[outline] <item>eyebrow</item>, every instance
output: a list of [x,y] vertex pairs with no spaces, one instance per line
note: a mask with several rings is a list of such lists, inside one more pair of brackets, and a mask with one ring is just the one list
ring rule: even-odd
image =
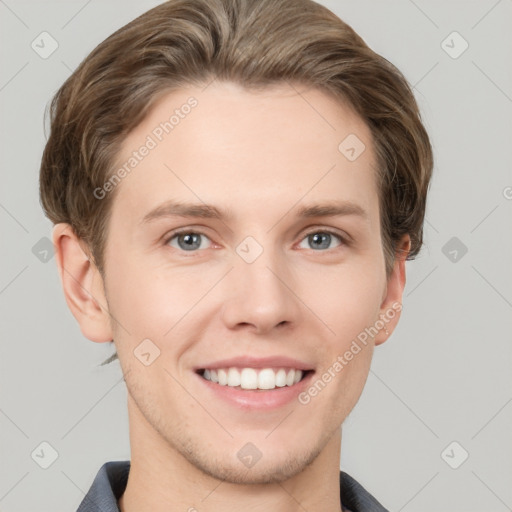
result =
[[[195,203],[187,203],[170,200],[158,206],[149,212],[141,219],[140,224],[145,224],[158,219],[178,216],[180,217],[203,218],[226,220],[232,219],[233,215],[230,210],[224,210],[212,205]],[[302,206],[296,211],[296,216],[300,218],[324,217],[347,216],[358,216],[365,220],[369,219],[368,213],[359,205],[350,201],[336,201],[323,204],[315,204]]]

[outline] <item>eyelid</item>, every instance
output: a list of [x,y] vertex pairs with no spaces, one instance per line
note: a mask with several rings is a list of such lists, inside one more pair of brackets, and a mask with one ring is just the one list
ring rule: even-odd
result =
[[[195,234],[203,236],[207,238],[213,244],[214,244],[213,240],[203,231],[197,228],[186,227],[184,228],[178,228],[163,236],[163,245],[168,245],[171,240],[178,236],[182,234]],[[201,252],[199,251],[191,251],[191,253],[196,252]],[[205,228],[200,228],[203,229]],[[185,252],[187,251],[182,251]]]
[[331,253],[337,249],[341,249],[345,247],[350,247],[352,244],[352,239],[347,235],[342,234],[335,230],[328,228],[317,227],[312,229],[304,234],[299,241],[298,244],[300,244],[310,235],[318,233],[323,234],[327,234],[333,236],[338,239],[339,245],[330,249],[320,251],[312,249],[306,249],[312,251],[316,253]]
[[336,236],[340,238],[342,242],[348,245],[353,241],[352,237],[345,232],[338,229],[319,225],[321,226],[314,226],[310,228],[306,228],[309,230],[304,234],[304,238],[310,234],[317,233],[325,233],[330,234]]

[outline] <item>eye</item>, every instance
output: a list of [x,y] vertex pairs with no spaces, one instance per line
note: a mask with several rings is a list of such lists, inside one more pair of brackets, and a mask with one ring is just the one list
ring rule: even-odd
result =
[[183,231],[181,232],[176,232],[169,237],[164,244],[168,244],[177,249],[190,252],[195,251],[199,249],[205,249],[202,239],[210,240],[207,236],[201,233],[193,231]]
[[339,242],[337,246],[339,246],[347,243],[344,238],[340,235],[331,231],[325,230],[319,230],[308,233],[303,240],[310,244],[310,248],[316,250],[321,249],[319,250],[329,249],[334,236]]
[[[209,248],[208,243],[203,243],[206,239],[211,245],[211,240],[203,233],[188,230],[188,231],[173,232],[165,241],[165,245],[169,245],[176,249],[188,252],[195,252]],[[304,237],[299,247],[303,248],[323,251],[330,248],[338,247],[342,245],[349,245],[347,240],[342,236],[330,230],[317,230],[309,233]],[[303,242],[309,243],[309,247],[302,247]],[[332,247],[333,239],[339,242],[333,247]]]

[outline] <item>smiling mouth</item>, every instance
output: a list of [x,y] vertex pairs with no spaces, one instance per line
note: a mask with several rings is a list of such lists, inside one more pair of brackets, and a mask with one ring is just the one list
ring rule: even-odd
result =
[[206,369],[200,369],[195,372],[206,380],[215,383],[219,385],[241,390],[264,391],[294,386],[308,376],[314,370],[302,370],[291,368],[244,368],[230,367],[228,368]]

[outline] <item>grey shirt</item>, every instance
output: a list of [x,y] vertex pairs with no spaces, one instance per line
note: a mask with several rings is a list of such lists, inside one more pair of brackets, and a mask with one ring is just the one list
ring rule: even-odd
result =
[[[130,467],[130,461],[113,461],[104,463],[96,475],[91,487],[78,508],[77,512],[120,512],[117,502],[126,488]],[[347,512],[389,512],[355,480],[346,473],[340,470],[340,500],[342,505]]]

